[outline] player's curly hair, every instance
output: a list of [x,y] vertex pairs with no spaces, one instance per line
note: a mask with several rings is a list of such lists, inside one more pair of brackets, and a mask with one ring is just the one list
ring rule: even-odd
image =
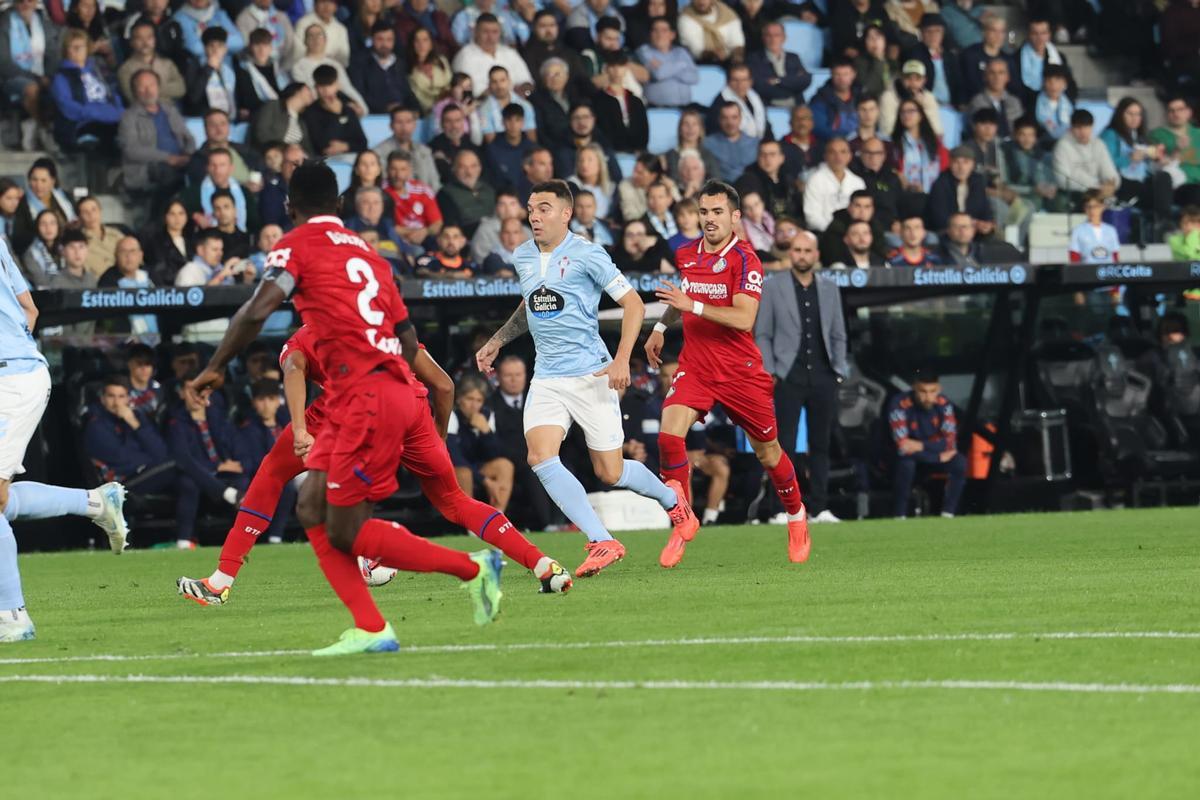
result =
[[301,214],[308,216],[337,213],[339,196],[337,179],[332,169],[323,163],[307,162],[296,168],[289,183],[288,192],[288,200],[291,207]]

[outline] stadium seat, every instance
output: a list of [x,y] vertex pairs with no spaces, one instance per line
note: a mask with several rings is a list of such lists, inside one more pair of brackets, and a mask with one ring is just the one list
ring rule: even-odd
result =
[[699,82],[692,87],[692,101],[703,106],[710,106],[726,84],[726,74],[722,67],[703,65],[698,67]]
[[824,36],[821,30],[812,24],[796,20],[787,19],[782,22],[785,32],[785,51],[798,54],[805,69],[811,71],[823,66]]
[[806,103],[809,103],[818,90],[826,84],[830,78],[831,72],[827,69],[817,69],[815,70],[810,70],[812,77],[812,81],[804,93],[804,99]]
[[962,139],[963,125],[962,115],[955,108],[948,106],[940,106],[939,113],[943,129],[942,143],[948,149],[952,149],[960,144]]
[[619,152],[614,154],[623,176],[628,177],[632,175],[636,160],[636,155],[632,153]]
[[1106,102],[1093,100],[1081,100],[1076,103],[1076,110],[1086,110],[1090,112],[1094,119],[1093,131],[1095,135],[1099,135],[1102,131],[1106,129],[1110,123],[1114,113],[1113,107]]
[[230,134],[230,141],[239,144],[245,144],[249,133],[250,125],[248,122],[238,122],[231,125]]
[[427,144],[434,136],[432,119],[428,117],[424,117],[418,121],[414,137],[415,141],[422,144]]
[[374,147],[391,136],[390,121],[389,115],[383,114],[371,114],[361,119],[361,125],[369,147]]
[[786,108],[768,107],[766,113],[768,121],[775,138],[778,139],[787,134],[790,130],[790,118],[791,110]]
[[206,141],[206,137],[203,118],[198,117],[186,117],[185,124],[188,131],[192,136],[195,141],[197,148]]
[[678,125],[681,113],[678,109],[662,108],[652,108],[647,111],[649,127],[649,134],[648,151],[652,153],[664,153],[676,147],[678,141],[677,137]]
[[353,170],[353,165],[344,161],[340,161],[335,159],[331,159],[325,162],[334,172],[337,178],[339,194],[344,192],[349,188]]

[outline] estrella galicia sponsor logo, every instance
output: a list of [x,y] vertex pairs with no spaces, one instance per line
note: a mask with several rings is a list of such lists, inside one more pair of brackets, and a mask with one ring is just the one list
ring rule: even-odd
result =
[[862,269],[854,269],[850,271],[850,281],[851,285],[857,288],[862,288],[868,285],[869,275],[867,271]]
[[1023,266],[1018,265],[1010,267],[971,267],[963,269],[953,268],[914,268],[913,273],[913,285],[919,286],[940,285],[954,286],[961,285],[999,285],[1024,283],[1029,274]]
[[530,294],[527,302],[530,312],[539,319],[551,319],[558,316],[565,309],[566,301],[562,295],[543,286]]
[[1155,272],[1152,267],[1144,264],[1115,264],[1099,266],[1096,270],[1097,279],[1103,281],[1121,281],[1145,279],[1153,279]]
[[[405,282],[403,290],[406,297],[425,298],[459,298],[521,296],[522,292],[519,282],[511,278],[481,278],[473,280],[425,280],[418,282]],[[413,288],[413,284],[420,288]]]
[[81,296],[80,307],[86,309],[164,307],[198,306],[204,302],[204,290],[199,287],[193,287],[187,291],[170,287],[156,288],[89,290],[84,290]]

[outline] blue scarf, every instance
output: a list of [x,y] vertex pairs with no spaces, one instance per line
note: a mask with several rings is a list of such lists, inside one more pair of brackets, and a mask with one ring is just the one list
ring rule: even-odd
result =
[[1045,57],[1037,55],[1030,44],[1026,43],[1020,49],[1019,54],[1021,75],[1021,79],[1025,86],[1031,90],[1037,92],[1041,90],[1043,85],[1043,73],[1045,64],[1062,65],[1064,62],[1060,53],[1052,43],[1047,43]]
[[[247,231],[247,212],[245,194],[237,180],[231,177],[229,183],[229,188],[235,202],[237,219],[236,223],[239,230]],[[211,217],[212,213],[212,197],[216,190],[215,185],[210,177],[206,176],[200,186],[200,199],[202,210]]]
[[927,194],[940,173],[940,166],[936,152],[931,154],[923,141],[919,138],[915,139],[907,132],[902,137],[903,171],[905,180],[910,183],[918,183]]
[[1065,94],[1060,97],[1056,108],[1052,105],[1052,101],[1043,93],[1039,92],[1036,99],[1035,108],[1035,118],[1052,138],[1057,140],[1070,128],[1070,119],[1074,111],[1073,104]]
[[[158,334],[157,317],[153,315],[131,315],[129,318],[132,335]],[[144,271],[139,270],[136,278],[120,277],[117,282],[119,288],[152,288],[153,284]]]
[[[36,10],[31,18],[30,27],[27,28],[22,17],[14,10],[10,12],[9,40],[11,53],[14,60],[20,69],[28,71],[40,76],[44,76],[44,60],[46,41],[41,16]],[[34,55],[32,48],[32,36],[35,33],[41,34],[43,52],[40,57]]]
[[[71,203],[61,188],[55,187],[52,191],[52,195],[59,210],[63,215],[68,223],[76,221],[76,216]],[[37,216],[48,207],[26,186],[25,196],[30,210],[31,218],[36,221]]]
[[[235,95],[236,79],[231,59],[227,56],[222,63],[218,74],[214,72],[210,75],[207,85],[223,90],[227,96],[230,108],[221,108],[233,119],[237,113]],[[210,101],[210,106],[214,105]]]

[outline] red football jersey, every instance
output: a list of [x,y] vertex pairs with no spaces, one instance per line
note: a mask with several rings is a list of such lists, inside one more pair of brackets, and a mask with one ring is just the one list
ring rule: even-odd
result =
[[285,235],[267,256],[265,280],[274,281],[292,300],[304,323],[311,344],[310,375],[316,380],[313,369],[319,369],[324,390],[334,393],[377,368],[384,368],[408,384],[417,384],[403,356],[394,326],[408,319],[408,311],[392,276],[391,266],[356,234],[346,229],[336,216],[318,216]]
[[[760,300],[764,275],[761,263],[750,244],[735,237],[717,254],[704,251],[704,238],[676,250],[676,267],[681,277],[681,288],[690,298],[714,307],[731,307],[735,295],[744,294]],[[680,368],[707,376],[718,381],[727,380],[747,370],[762,369],[762,358],[752,331],[738,331],[695,315],[689,312],[683,312],[684,345],[679,358]]]
[[395,225],[401,229],[410,229],[428,227],[443,220],[434,192],[429,186],[418,181],[410,181],[406,183],[403,194],[390,186],[387,191],[392,198],[395,206],[394,219]]

